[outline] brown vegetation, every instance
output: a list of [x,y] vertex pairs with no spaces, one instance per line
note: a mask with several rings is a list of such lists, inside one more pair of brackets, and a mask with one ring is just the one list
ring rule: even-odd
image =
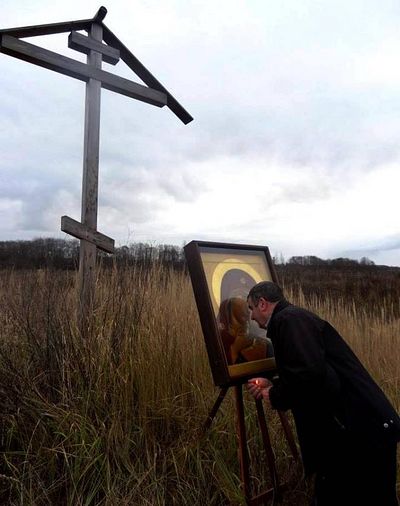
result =
[[[242,504],[236,444],[233,396],[228,395],[207,435],[200,437],[199,431],[218,393],[213,385],[189,279],[185,272],[171,269],[154,262],[151,267],[135,266],[110,268],[99,272],[92,326],[85,341],[80,337],[76,322],[76,274],[72,271],[53,270],[23,271],[4,270],[0,272],[0,503],[12,505],[187,505]],[[347,272],[292,272],[279,269],[279,274],[292,301],[316,311],[335,325],[343,334],[399,410],[400,361],[399,278],[394,274],[371,275],[369,288],[364,290],[365,280],[350,284]],[[280,475],[291,484],[285,496],[285,505],[307,505],[307,490],[285,444],[275,412],[267,410]],[[253,479],[256,490],[263,489],[269,482],[256,423],[253,400],[245,396]]]

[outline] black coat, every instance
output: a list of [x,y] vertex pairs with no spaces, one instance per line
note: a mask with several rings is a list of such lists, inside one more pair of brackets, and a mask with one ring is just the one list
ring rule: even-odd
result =
[[357,440],[373,447],[381,447],[400,440],[400,418],[384,394],[340,335],[330,324],[312,313],[282,300],[276,306],[268,324],[267,335],[272,340],[279,377],[270,391],[270,400],[273,407],[282,410],[291,409],[295,421],[305,469],[307,473],[317,471],[324,460],[339,447],[338,442],[345,436],[348,441]]

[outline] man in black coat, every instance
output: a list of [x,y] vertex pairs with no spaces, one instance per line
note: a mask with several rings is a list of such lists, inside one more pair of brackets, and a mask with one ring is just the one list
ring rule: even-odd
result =
[[400,439],[400,419],[385,395],[372,378],[348,345],[330,324],[307,310],[294,306],[286,301],[279,286],[271,282],[260,282],[249,291],[248,303],[252,319],[265,329],[273,344],[279,378],[271,384],[264,378],[254,378],[248,381],[249,392],[255,397],[266,399],[275,409],[292,411],[296,427],[306,475],[315,475],[315,496],[313,504],[319,506],[397,506],[396,489],[396,453],[397,443]]

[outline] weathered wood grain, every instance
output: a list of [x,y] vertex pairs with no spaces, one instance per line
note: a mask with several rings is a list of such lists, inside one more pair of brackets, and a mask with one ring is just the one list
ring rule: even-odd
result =
[[165,93],[147,87],[105,71],[90,66],[40,47],[15,38],[8,35],[2,35],[0,45],[0,51],[4,53],[57,72],[86,82],[90,79],[94,79],[100,82],[102,87],[111,91],[160,107],[162,107],[167,104],[167,97]]
[[120,58],[120,54],[119,50],[105,44],[97,42],[90,37],[80,34],[77,32],[71,32],[68,38],[68,47],[75,50],[88,55],[91,49],[102,54],[102,60],[110,64],[114,65],[118,62]]
[[79,239],[85,240],[90,242],[103,251],[110,253],[114,253],[115,249],[115,243],[113,239],[97,231],[92,229],[81,223],[67,216],[62,216],[61,221],[61,230]]

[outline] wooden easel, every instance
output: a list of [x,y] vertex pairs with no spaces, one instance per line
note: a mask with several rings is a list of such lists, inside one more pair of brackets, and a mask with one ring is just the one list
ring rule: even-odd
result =
[[[275,463],[275,457],[272,447],[261,398],[260,400],[255,400],[257,412],[258,422],[261,432],[264,450],[266,455],[268,467],[272,480],[272,488],[268,489],[257,496],[251,496],[251,488],[249,468],[249,458],[247,442],[245,422],[242,384],[237,385],[233,385],[235,392],[237,419],[237,432],[239,444],[239,460],[242,485],[247,505],[250,506],[265,505],[270,498],[274,498],[279,503],[282,499],[282,490],[284,487],[280,482]],[[289,424],[285,412],[277,411],[291,452],[296,462],[299,456],[295,441]],[[220,392],[212,408],[206,421],[203,426],[203,433],[208,430],[212,422],[230,387],[222,387]]]

